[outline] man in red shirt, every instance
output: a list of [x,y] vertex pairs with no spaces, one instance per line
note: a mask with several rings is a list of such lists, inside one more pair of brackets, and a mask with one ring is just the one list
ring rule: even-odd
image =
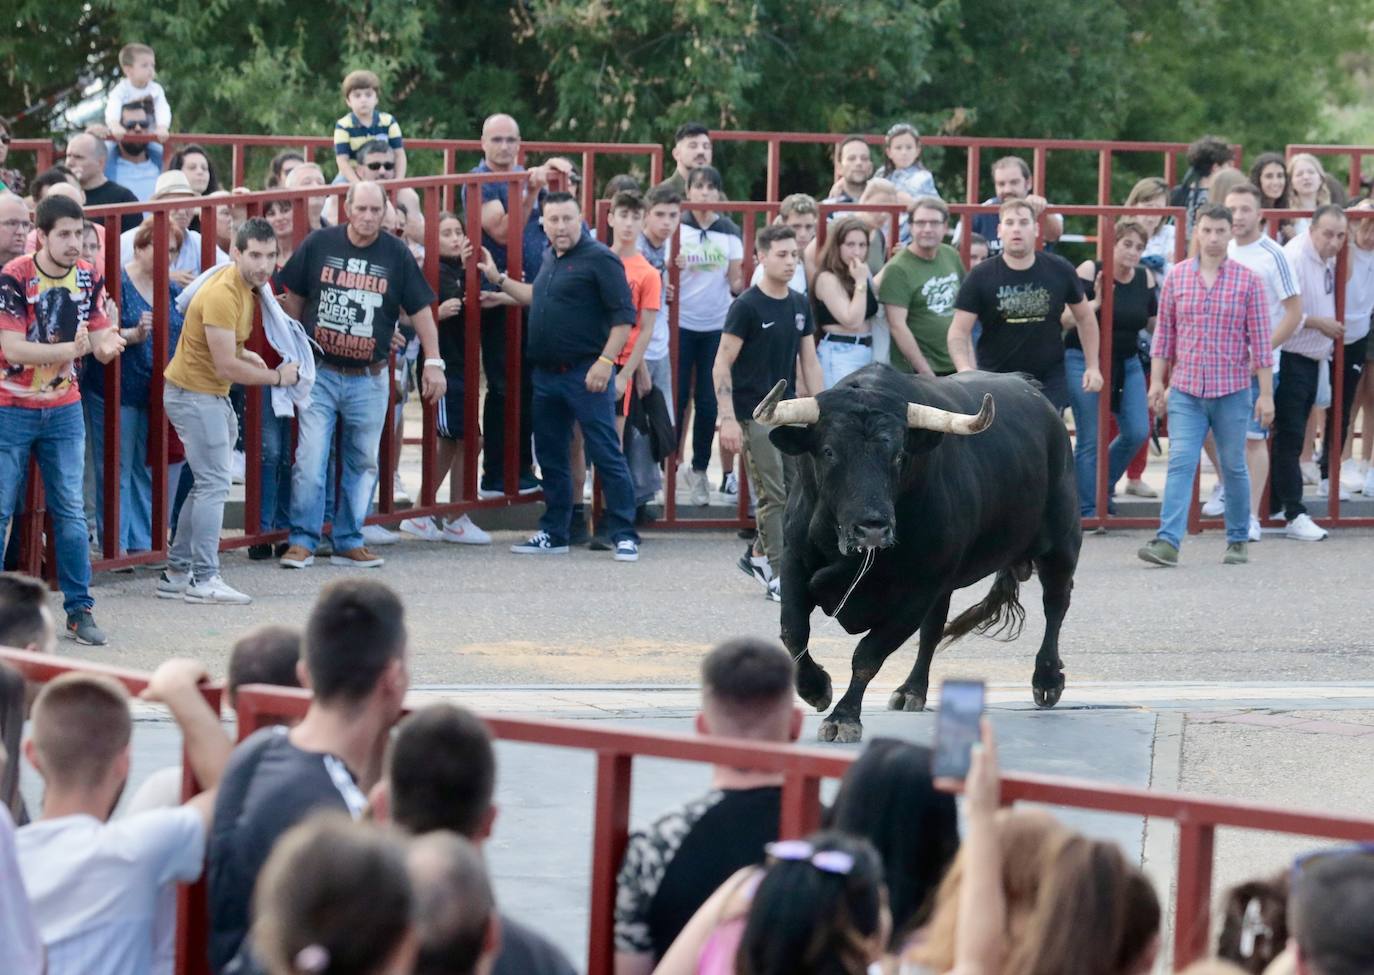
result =
[[31,452],[36,455],[54,528],[58,581],[64,595],[68,634],[80,644],[103,645],[108,639],[93,621],[87,524],[82,491],[85,434],[74,360],[91,353],[103,364],[122,353],[125,343],[103,310],[103,282],[95,269],[81,258],[85,219],[81,206],[66,196],[50,195],[37,206],[38,251],[13,259],[0,270],[0,538],[4,534],[16,506]]
[[[1175,266],[1164,282],[1153,343],[1149,405],[1157,415],[1169,414],[1170,447],[1168,472],[1158,536],[1137,552],[1142,561],[1176,567],[1203,441],[1210,428],[1217,446],[1226,498],[1225,518],[1227,541],[1224,564],[1246,563],[1250,497],[1249,476],[1245,461],[1245,442],[1250,415],[1264,428],[1274,420],[1269,308],[1260,276],[1226,254],[1232,231],[1230,210],[1217,204],[1200,210],[1195,229],[1200,255]],[[1250,375],[1257,377],[1260,392],[1251,408]]]

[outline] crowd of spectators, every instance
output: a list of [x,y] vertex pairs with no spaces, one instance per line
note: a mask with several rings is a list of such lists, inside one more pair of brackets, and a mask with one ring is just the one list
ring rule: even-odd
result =
[[[1207,408],[1226,406],[1228,420],[1206,419],[1200,442],[1221,478],[1203,513],[1228,516],[1231,563],[1262,538],[1260,504],[1266,492],[1290,539],[1325,538],[1303,505],[1304,489],[1374,492],[1374,472],[1349,450],[1353,412],[1373,416],[1374,385],[1363,376],[1374,284],[1369,220],[1346,218],[1343,193],[1312,155],[1260,155],[1246,178],[1225,141],[1206,136],[1192,146],[1181,185],[1142,179],[1123,202],[1130,207],[1185,207],[1191,258],[1175,266],[1171,220],[1138,214],[1116,224],[1113,254],[1074,267],[1059,254],[1064,222],[1034,190],[1031,167],[1017,155],[994,160],[988,209],[953,227],[914,126],[900,122],[885,133],[878,168],[868,138],[848,135],[835,141],[824,240],[815,196],[792,194],[751,242],[733,219],[707,127],[687,122],[673,134],[671,174],[646,192],[630,173],[608,180],[610,247],[594,237],[579,203],[577,167],[559,156],[525,169],[518,120],[500,112],[484,120],[477,174],[523,174],[518,215],[505,182],[481,183],[480,234],[455,213],[440,214],[438,280],[424,277],[424,204],[417,190],[386,185],[406,175],[405,135],[372,71],[350,71],[340,88],[347,111],[333,126],[333,165],[348,194],[308,199],[303,240],[292,204],[274,201],[252,220],[202,145],[182,143],[163,160],[172,115],[150,48],[128,44],[103,122],[69,138],[63,162],[33,178],[27,199],[0,189],[0,422],[9,476],[0,495],[0,536],[15,519],[31,449],[47,486],[70,634],[82,643],[105,643],[88,591],[89,547],[106,534],[105,363],[120,355],[117,551],[132,555],[163,547],[152,519],[151,376],[164,368],[171,554],[157,585],[158,595],[198,603],[250,603],[221,577],[216,549],[231,485],[244,479],[246,402],[258,396],[258,530],[286,540],[249,546],[248,556],[303,570],[327,554],[333,565],[374,569],[401,536],[482,546],[492,538],[468,516],[397,519],[399,532],[366,521],[375,509],[384,429],[391,426],[393,498],[411,500],[398,466],[410,390],[437,407],[440,477],[460,499],[468,436],[479,437],[478,498],[545,491],[546,517],[516,554],[561,554],[580,544],[635,562],[642,528],[661,517],[664,457],[679,448],[677,483],[690,507],[737,495],[740,472],[750,473],[757,532],[739,567],[777,600],[785,465],[748,411],[780,380],[790,395],[816,395],[874,361],[926,378],[976,369],[1030,373],[1057,409],[1072,411],[1081,514],[1097,515],[1098,396],[1110,395],[1106,494],[1157,495],[1142,478],[1150,444],[1177,392],[1208,386]],[[1249,403],[1223,404],[1189,361],[1190,335],[1217,327],[1180,285],[1205,256],[1195,224],[1224,203],[1228,244],[1218,264],[1244,306],[1257,283],[1267,301],[1264,341],[1229,343],[1225,369],[1248,378]],[[168,214],[168,296],[154,294],[154,224],[135,211],[121,219],[118,286],[106,280],[104,225],[85,220],[83,206],[185,199]],[[1141,552],[1148,562],[1177,563],[1177,518],[1195,465],[1187,439],[1171,456],[1159,537]],[[517,470],[505,471],[509,324],[520,318]],[[298,151],[273,157],[266,187],[323,187],[330,174]],[[481,416],[466,416],[466,302],[480,302]],[[1344,342],[1343,462],[1331,472],[1330,365],[1336,338]],[[1333,267],[1350,236],[1345,318],[1334,317]],[[594,526],[587,517],[593,466],[608,501]],[[201,206],[216,197],[215,242],[200,240]],[[1271,239],[1261,209],[1314,211],[1277,223]],[[45,446],[60,441],[85,459],[60,465]],[[677,362],[669,361],[671,307],[677,307]],[[155,336],[155,306],[168,304],[166,336]],[[1099,322],[1106,287],[1113,291],[1111,322]],[[466,294],[471,265],[480,270],[478,294]],[[508,265],[509,247],[520,247],[520,275]],[[1266,393],[1260,375],[1277,352]],[[969,264],[956,249],[967,229]]]
[[[234,745],[200,687],[207,674],[196,660],[168,659],[153,673],[140,697],[168,708],[184,739],[186,761],[202,791],[183,802],[179,766],[156,770],[125,800],[134,735],[127,691],[110,677],[75,670],[48,682],[33,697],[22,753],[44,784],[40,808],[24,807],[16,772],[27,697],[24,679],[0,667],[0,867],[0,969],[12,975],[173,972],[177,939],[176,886],[206,878],[210,966],[215,973],[452,973],[570,975],[576,968],[518,903],[497,902],[483,849],[497,831],[500,764],[484,721],[463,707],[437,702],[405,714],[409,654],[404,605],[376,578],[352,576],[325,585],[302,631],[258,627],[236,643],[228,664],[228,701],[246,684],[304,686],[312,694],[297,724],[263,727]],[[615,973],[863,974],[868,973],[1149,973],[1161,952],[1162,906],[1150,879],[1116,844],[1079,834],[1042,809],[1001,808],[996,742],[986,720],[966,780],[932,779],[930,749],[890,738],[873,740],[849,767],[816,835],[779,839],[782,775],[717,764],[707,791],[632,831],[620,866],[614,909]],[[1278,878],[1262,876],[1227,893],[1214,959],[1188,971],[1349,975],[1374,969],[1374,855],[1364,846],[1306,853]],[[802,716],[794,697],[795,663],[774,641],[740,637],[720,643],[703,658],[696,732],[705,737],[788,746],[800,733]],[[51,650],[57,632],[40,582],[0,573],[0,644]]]

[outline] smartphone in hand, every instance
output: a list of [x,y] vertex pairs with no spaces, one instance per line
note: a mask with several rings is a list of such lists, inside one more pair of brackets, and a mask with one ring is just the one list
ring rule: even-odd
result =
[[981,740],[980,723],[985,701],[985,684],[981,681],[947,680],[942,683],[936,726],[932,764],[932,778],[966,779],[970,767],[972,746]]

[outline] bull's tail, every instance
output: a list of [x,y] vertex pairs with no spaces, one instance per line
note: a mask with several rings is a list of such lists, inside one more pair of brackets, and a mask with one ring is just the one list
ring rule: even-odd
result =
[[984,599],[970,607],[945,626],[941,649],[972,632],[1009,642],[1018,638],[1024,626],[1025,611],[1019,600],[1019,583],[1030,577],[1031,563],[1021,563],[1005,567],[996,574],[992,587]]

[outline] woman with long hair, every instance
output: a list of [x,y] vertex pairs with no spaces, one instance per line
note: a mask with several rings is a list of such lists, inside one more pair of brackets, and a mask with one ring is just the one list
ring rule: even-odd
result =
[[[1289,194],[1289,205],[1291,209],[1312,211],[1318,207],[1332,202],[1330,189],[1326,181],[1326,171],[1316,156],[1306,153],[1297,153],[1288,162]],[[1305,232],[1310,224],[1310,218],[1302,217],[1293,220],[1291,237]]]
[[879,857],[868,842],[835,832],[816,834],[807,839],[776,842],[767,847],[768,863],[753,897],[735,958],[737,975],[865,975],[869,965],[881,958],[889,936],[891,923]]
[[937,888],[959,848],[958,817],[953,794],[935,789],[931,774],[931,749],[891,738],[879,738],[870,743],[845,774],[830,813],[829,828],[868,840],[880,855],[887,884],[893,932],[887,947],[889,954],[899,957],[929,916]]
[[[708,469],[716,431],[717,409],[712,372],[726,316],[734,295],[744,290],[742,267],[743,244],[739,227],[711,207],[723,199],[723,185],[719,171],[708,165],[693,169],[687,176],[687,198],[679,231],[682,266],[679,287],[679,337],[677,407],[677,425],[680,431],[690,398],[694,408],[690,465],[683,470],[682,479],[692,505],[703,506],[709,503]],[[723,470],[728,476],[733,466],[733,458],[723,458]]]
[[[1102,327],[1111,329],[1111,370],[1107,388],[1111,399],[1110,415],[1117,421],[1118,431],[1108,447],[1108,495],[1114,494],[1115,486],[1150,433],[1145,373],[1137,351],[1139,332],[1152,331],[1157,311],[1157,281],[1151,271],[1140,263],[1149,235],[1145,227],[1128,216],[1115,225],[1115,243],[1110,268],[1096,261],[1085,261],[1077,270]],[[1087,362],[1075,328],[1065,333],[1065,360],[1076,431],[1074,452],[1081,515],[1089,518],[1097,515],[1098,393],[1083,393],[1080,379]],[[1099,320],[1106,274],[1113,276],[1112,320],[1107,324]],[[1066,327],[1074,324],[1071,313],[1064,318]]]
[[[191,188],[198,196],[206,196],[217,193],[221,188],[213,162],[205,149],[197,144],[182,145],[171,157],[164,169],[177,169],[184,173]],[[198,210],[192,218],[188,228],[199,233],[200,229],[200,215]]]
[[815,325],[822,334],[817,349],[827,390],[849,374],[873,361],[872,319],[878,314],[878,304],[868,262],[870,227],[863,219],[851,216],[836,220],[829,229],[818,259],[818,269],[811,295]]

